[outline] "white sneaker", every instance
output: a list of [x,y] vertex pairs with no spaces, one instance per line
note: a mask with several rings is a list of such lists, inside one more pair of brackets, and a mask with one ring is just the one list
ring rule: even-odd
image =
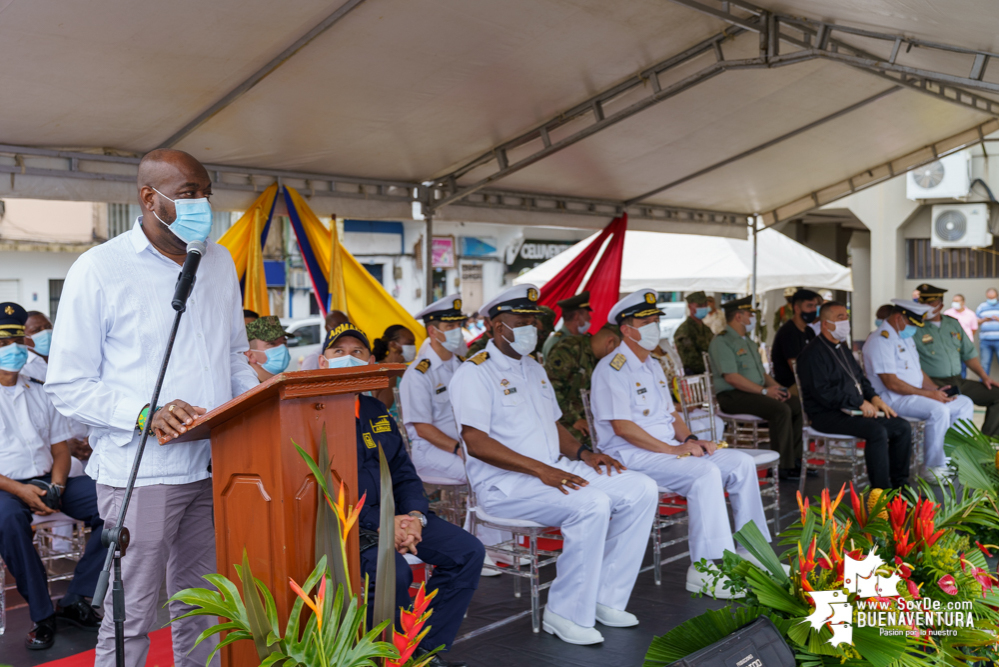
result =
[[639,620],[635,615],[623,610],[617,610],[597,603],[596,608],[596,620],[603,625],[610,627],[633,627],[639,625]]
[[[758,567],[765,572],[769,572],[766,566],[747,550],[740,546],[736,548],[735,553],[747,561]],[[790,566],[782,563],[781,565],[785,572],[785,574],[790,574]]]
[[487,553],[484,558],[483,567],[480,574],[481,577],[490,577],[501,576],[502,573],[494,569],[488,569],[486,565],[495,567],[496,565],[495,561]]
[[544,631],[554,635],[567,643],[578,645],[588,645],[602,643],[604,639],[601,633],[594,628],[585,628],[555,614],[546,607],[544,612],[543,623]]
[[944,465],[942,466],[930,467],[926,465],[922,477],[931,483],[939,484],[953,477],[953,472],[948,466]]
[[[489,551],[488,548],[486,558],[492,558],[493,562],[514,566],[514,557],[507,553],[498,551]],[[529,556],[519,556],[519,566],[529,566],[531,561]]]
[[715,574],[703,573],[698,571],[693,564],[688,569],[686,577],[686,590],[693,593],[703,593],[708,596],[718,599],[732,599],[744,597],[744,593],[733,594],[731,588],[725,588],[725,584],[730,580],[725,576],[720,576],[712,590],[712,583],[717,572],[717,567],[713,565],[708,566]]

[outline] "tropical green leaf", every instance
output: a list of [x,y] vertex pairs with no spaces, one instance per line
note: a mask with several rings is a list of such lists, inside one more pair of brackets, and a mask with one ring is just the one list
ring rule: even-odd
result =
[[659,667],[673,663],[722,639],[762,616],[768,615],[767,609],[760,607],[732,607],[708,611],[681,624],[664,635],[654,638],[646,654],[643,667]]
[[373,610],[373,623],[377,625],[387,620],[391,622],[395,617],[395,589],[396,585],[395,540],[394,528],[395,520],[395,506],[392,479],[387,460],[379,444],[380,486],[381,490],[380,505],[380,524],[376,571],[375,592]]
[[315,563],[319,561],[324,554],[331,567],[333,590],[338,585],[350,586],[344,555],[345,551],[342,547],[341,527],[338,516],[328,504],[337,500],[334,492],[325,422],[322,428],[318,449],[318,462],[314,461],[302,448],[295,444],[297,450],[312,472],[318,484],[315,553]]
[[247,621],[258,655],[261,661],[277,649],[268,646],[267,639],[272,630],[264,605],[257,592],[256,582],[251,570],[246,549],[244,547],[242,567],[237,569],[241,580],[247,614]]
[[778,582],[787,585],[790,581],[769,541],[765,538],[757,525],[753,521],[749,521],[740,530],[732,535],[747,551],[760,561]]
[[853,643],[858,652],[874,667],[888,667],[905,652],[907,643],[905,635],[891,636],[885,636],[881,634],[881,627],[853,627]]
[[789,583],[782,584],[777,582],[766,573],[755,566],[745,575],[761,605],[781,611],[797,617],[808,615],[810,611],[809,607],[802,602],[786,589]]

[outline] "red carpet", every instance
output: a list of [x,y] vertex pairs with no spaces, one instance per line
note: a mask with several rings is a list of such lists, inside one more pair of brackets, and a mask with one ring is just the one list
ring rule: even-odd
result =
[[[174,664],[170,628],[164,628],[150,633],[151,644],[146,663],[146,667],[173,667]],[[95,660],[95,650],[88,651],[57,660],[45,663],[38,667],[93,667]]]

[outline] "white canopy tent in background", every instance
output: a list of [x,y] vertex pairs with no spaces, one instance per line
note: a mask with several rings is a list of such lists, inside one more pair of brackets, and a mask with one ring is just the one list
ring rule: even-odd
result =
[[[719,237],[635,231],[627,231],[625,239],[620,292],[627,292],[643,287],[648,287],[661,291],[749,293],[752,273],[752,241]],[[852,291],[851,270],[823,256],[775,230],[769,229],[758,232],[757,293],[798,286],[836,290]],[[596,239],[595,234],[515,279],[514,284],[528,283],[543,286]]]

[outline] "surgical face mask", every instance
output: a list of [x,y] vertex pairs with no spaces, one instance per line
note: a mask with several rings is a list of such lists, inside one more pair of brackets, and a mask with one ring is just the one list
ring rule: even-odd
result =
[[704,306],[696,308],[695,313],[695,318],[700,319],[704,319],[710,312],[710,308],[707,306]]
[[993,306],[999,303],[999,299],[993,298],[985,300],[989,305],[993,305]]
[[806,326],[809,328],[818,336],[821,332],[821,321],[814,321]]
[[264,370],[272,374],[277,374],[282,372],[287,368],[290,361],[290,353],[286,345],[282,345],[264,350],[268,360],[261,365]]
[[11,372],[19,372],[27,362],[28,355],[26,345],[14,343],[0,348],[0,370]]
[[963,308],[963,304],[955,301],[954,300],[951,304],[951,308],[955,310],[960,310]]
[[880,328],[884,320],[880,318],[876,318],[875,321],[875,326],[876,328]]
[[843,320],[841,321],[834,322],[834,328],[831,332],[832,337],[839,342],[844,342],[849,339],[851,331],[851,324],[849,320]]
[[153,190],[175,205],[176,217],[172,223],[167,223],[160,218],[154,209],[154,214],[159,221],[166,226],[179,238],[186,243],[194,241],[205,242],[209,236],[212,228],[212,208],[207,198],[193,199],[180,199],[172,200],[154,188]]
[[524,356],[533,352],[537,344],[537,328],[533,325],[528,325],[515,328],[510,327],[504,323],[504,326],[512,331],[514,335],[514,341],[504,338],[510,344],[513,350],[519,355]]
[[578,327],[577,331],[579,335],[585,334],[589,331],[591,323],[588,321]]
[[917,328],[916,326],[911,324],[907,324],[903,330],[899,332],[899,336],[904,340],[910,338],[915,335]]
[[346,355],[332,358],[327,358],[327,368],[344,368],[357,367],[369,365],[368,362],[363,361],[352,355]]
[[460,327],[446,331],[439,331],[445,336],[443,341],[437,338],[437,341],[449,352],[458,354],[461,349],[464,340]]
[[812,323],[816,318],[818,314],[816,311],[807,312],[809,311],[802,311],[801,316],[802,320],[807,324]]
[[34,343],[34,351],[41,356],[48,356],[50,349],[52,333],[51,329],[39,331],[31,336]]
[[652,351],[658,346],[660,338],[660,331],[658,322],[651,322],[640,327],[632,327],[639,332],[640,338],[636,341],[639,346],[648,351]]
[[403,358],[406,363],[413,361],[416,355],[416,345],[401,345]]
[[757,323],[756,315],[751,313],[750,317],[749,322],[746,327],[747,334],[752,332],[755,331]]

